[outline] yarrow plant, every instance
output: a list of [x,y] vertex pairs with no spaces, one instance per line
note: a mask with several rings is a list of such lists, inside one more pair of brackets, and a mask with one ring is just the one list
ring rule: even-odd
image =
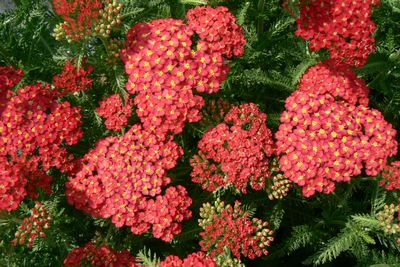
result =
[[[126,47],[122,52],[122,58],[125,63],[125,68],[129,78],[126,88],[132,94],[136,94],[134,103],[138,106],[137,113],[145,128],[157,127],[165,132],[170,132],[176,134],[182,131],[185,121],[194,122],[201,120],[200,108],[204,105],[203,98],[193,93],[193,88],[200,92],[212,93],[217,92],[229,69],[229,65],[225,62],[225,58],[242,55],[245,42],[241,27],[235,24],[235,19],[226,8],[220,7],[215,9],[211,8],[203,9],[199,7],[188,12],[188,25],[184,24],[182,20],[166,19],[154,20],[148,23],[139,23],[129,30]],[[204,32],[199,33],[200,40],[195,45],[191,39],[198,30],[198,23],[209,30],[212,39],[204,39]],[[223,27],[232,27],[232,31],[217,32]],[[223,18],[224,24],[220,25],[216,14]],[[196,46],[193,51],[191,46]],[[201,22],[196,20],[201,18]]]
[[49,210],[41,203],[37,201],[34,207],[30,211],[31,215],[24,218],[22,224],[18,228],[17,232],[15,234],[15,239],[11,241],[15,245],[21,245],[26,243],[30,249],[33,245],[33,244],[37,238],[44,238],[46,235],[45,230],[50,228],[53,217],[49,215]]
[[64,265],[67,267],[92,266],[97,267],[104,267],[108,266],[119,267],[135,267],[139,266],[135,262],[135,258],[131,256],[128,250],[125,250],[121,252],[111,249],[105,245],[99,245],[94,243],[90,241],[85,245],[81,247],[74,248],[67,256],[64,261]]
[[347,261],[358,265],[395,265],[399,263],[400,227],[399,205],[400,165],[396,131],[400,126],[399,76],[400,59],[396,1],[362,0],[285,0],[281,1],[177,0],[17,0],[11,10],[0,9],[0,73],[0,266],[82,266],[215,267],[274,266],[279,263],[335,266]]
[[153,235],[166,241],[170,241],[174,235],[180,232],[180,222],[191,217],[191,212],[187,209],[192,202],[183,186],[169,187],[162,195],[162,188],[168,185],[171,179],[167,175],[166,171],[174,167],[178,158],[182,155],[182,148],[172,141],[172,138],[145,130],[138,124],[133,126],[123,135],[119,137],[108,137],[98,142],[93,150],[89,151],[81,161],[81,167],[77,173],[66,185],[66,194],[69,202],[77,208],[85,211],[97,217],[112,218],[113,223],[118,227],[125,225],[131,227],[131,231],[136,234],[147,232],[152,225]]
[[200,210],[200,214],[199,225],[204,229],[200,234],[201,238],[200,245],[203,251],[208,251],[212,257],[224,253],[224,246],[228,247],[234,256],[239,259],[243,256],[252,259],[268,254],[267,249],[273,240],[273,231],[268,228],[268,222],[255,218],[251,219],[248,213],[242,209],[240,202],[235,202],[234,206],[229,205],[218,199],[212,204],[206,202]]
[[334,1],[330,0],[300,0],[300,16],[297,20],[297,24],[298,28],[295,34],[311,42],[309,47],[313,50],[318,50],[322,48],[327,48],[330,52],[330,58],[338,60],[343,60],[348,64],[359,67],[365,64],[368,57],[368,54],[375,51],[375,41],[372,35],[376,28],[375,24],[371,19],[371,6],[377,5],[381,2],[378,0],[364,0],[360,1],[346,0],[338,0]]
[[304,196],[311,196],[318,192],[331,193],[335,187],[334,181],[349,181],[351,177],[360,175],[364,164],[366,175],[377,175],[386,165],[387,157],[395,155],[397,150],[396,132],[390,124],[385,121],[382,114],[378,111],[367,107],[369,90],[349,65],[360,66],[365,64],[369,53],[375,50],[374,40],[371,35],[375,30],[375,23],[370,19],[371,5],[376,5],[380,2],[375,0],[358,1],[335,1],[315,0],[310,2],[300,1],[301,10],[296,34],[310,41],[310,47],[314,50],[327,47],[331,53],[331,59],[319,63],[304,74],[295,92],[286,101],[286,110],[281,116],[281,124],[277,133],[277,152],[280,156],[280,164],[284,173],[288,178],[302,187]]
[[273,153],[273,144],[271,131],[267,128],[266,123],[267,115],[259,111],[255,104],[251,103],[232,108],[225,117],[224,122],[211,129],[205,133],[199,143],[199,154],[194,156],[191,162],[193,169],[191,173],[192,181],[201,184],[203,189],[213,191],[221,187],[231,184],[243,193],[247,193],[247,185],[250,184],[253,189],[259,190],[265,187],[265,181],[270,175],[268,167],[268,159]]

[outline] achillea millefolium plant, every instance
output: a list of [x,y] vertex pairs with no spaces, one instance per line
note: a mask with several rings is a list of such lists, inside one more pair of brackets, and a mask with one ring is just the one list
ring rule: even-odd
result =
[[152,267],[205,266],[400,266],[400,158],[398,147],[400,124],[400,4],[393,0],[247,0],[243,1],[227,0],[15,0],[11,9],[1,11],[0,18],[0,266],[147,266]]

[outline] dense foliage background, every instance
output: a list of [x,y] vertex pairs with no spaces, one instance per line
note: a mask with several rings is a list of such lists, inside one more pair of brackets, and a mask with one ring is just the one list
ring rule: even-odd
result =
[[[182,258],[191,253],[200,250],[199,244],[201,228],[198,223],[200,209],[205,202],[213,202],[218,196],[227,203],[241,202],[243,208],[253,216],[268,221],[271,229],[275,231],[268,255],[252,260],[241,257],[244,266],[296,266],[309,265],[332,266],[400,266],[399,232],[391,234],[385,232],[379,220],[379,212],[392,203],[398,206],[399,190],[388,191],[378,184],[382,176],[372,177],[362,175],[353,178],[347,183],[338,183],[334,192],[330,194],[320,194],[307,198],[302,195],[301,188],[295,185],[283,199],[269,200],[267,190],[258,191],[249,189],[247,194],[241,194],[229,187],[210,192],[202,190],[200,186],[192,182],[190,160],[198,151],[197,144],[207,130],[220,122],[211,120],[207,122],[187,123],[182,133],[175,135],[174,139],[184,150],[184,155],[178,161],[177,166],[168,171],[174,185],[183,185],[187,190],[193,202],[189,209],[194,213],[191,219],[183,222],[183,231],[169,243],[155,238],[150,234],[133,235],[127,227],[118,228],[108,219],[95,218],[68,204],[65,194],[65,184],[69,179],[67,174],[51,169],[53,177],[51,196],[41,190],[38,198],[48,209],[52,217],[50,228],[46,230],[46,237],[36,239],[31,249],[25,245],[11,245],[23,217],[28,216],[36,200],[26,197],[17,210],[0,212],[0,266],[61,266],[68,253],[75,247],[83,246],[91,240],[119,251],[127,249],[139,262],[155,266],[158,260],[170,255],[176,255]],[[209,4],[213,6],[226,6],[243,28],[246,41],[244,56],[230,59],[230,71],[219,92],[214,94],[201,94],[206,100],[223,99],[234,105],[251,102],[256,103],[261,111],[267,114],[267,125],[275,134],[280,124],[279,118],[285,107],[285,100],[297,87],[299,81],[308,68],[329,57],[328,50],[312,51],[305,40],[295,35],[297,28],[295,17],[299,11],[296,1],[283,2],[278,0],[218,1],[187,1],[183,3],[176,0],[119,0],[123,5],[121,12],[121,23],[110,32],[112,38],[125,41],[128,30],[137,23],[163,18],[184,19],[188,10],[198,4]],[[119,134],[106,129],[103,119],[95,111],[104,95],[116,94],[126,95],[125,85],[128,78],[122,61],[110,52],[110,37],[94,37],[76,41],[56,40],[53,35],[55,26],[64,20],[55,13],[52,0],[15,0],[15,8],[0,14],[0,65],[21,68],[25,74],[15,89],[39,81],[53,84],[53,77],[61,73],[67,60],[75,60],[78,66],[94,66],[90,77],[93,82],[92,89],[66,95],[64,99],[81,108],[83,136],[79,143],[67,149],[77,158],[82,157],[102,138]],[[382,0],[380,4],[373,8],[372,18],[376,24],[376,52],[370,55],[366,64],[354,70],[370,89],[370,106],[382,112],[385,118],[395,129],[400,130],[400,2],[396,0]],[[130,118],[129,125],[139,122],[139,118],[135,114]],[[398,154],[387,162],[399,158]]]

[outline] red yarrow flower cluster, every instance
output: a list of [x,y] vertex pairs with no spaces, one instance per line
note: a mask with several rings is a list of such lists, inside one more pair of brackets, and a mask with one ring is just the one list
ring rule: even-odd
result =
[[0,156],[0,210],[11,211],[17,209],[20,203],[27,195],[34,199],[38,197],[37,187],[41,187],[47,194],[51,194],[52,192],[51,186],[52,176],[48,175],[41,169],[39,169],[38,162],[34,160],[20,159],[19,162],[10,162],[7,157]]
[[190,219],[191,215],[191,212],[187,210],[191,203],[191,199],[187,195],[186,191],[182,186],[168,187],[164,195],[158,195],[155,200],[150,199],[147,203],[147,209],[144,216],[146,217],[145,221],[150,224],[152,224],[152,233],[154,237],[169,241],[173,239],[173,236],[181,232],[181,225],[178,223],[184,220]]
[[213,259],[209,256],[206,255],[202,252],[196,252],[190,254],[185,258],[183,260],[176,256],[172,255],[171,255],[167,257],[160,263],[159,267],[217,267],[217,265]]
[[379,4],[380,0],[364,0],[360,1],[348,0],[314,0],[308,1],[302,0],[301,5],[300,16],[297,20],[298,29],[295,34],[310,42],[310,48],[315,51],[324,48],[329,50],[333,59],[342,60],[351,65],[359,67],[365,64],[368,57],[368,54],[375,51],[374,39],[372,35],[377,27],[371,19],[371,5],[375,5]]
[[198,145],[200,151],[191,161],[191,165],[193,169],[191,173],[192,181],[201,184],[203,189],[211,191],[230,184],[245,194],[249,183],[254,190],[259,190],[265,187],[265,180],[270,174],[268,168],[268,159],[273,153],[273,147],[272,133],[266,126],[267,115],[259,111],[255,104],[251,103],[232,108],[229,113],[225,116],[224,123],[220,124],[206,132],[200,141]]
[[81,247],[74,248],[67,256],[64,260],[64,265],[67,267],[94,266],[97,267],[135,267],[139,266],[135,263],[135,258],[130,254],[128,250],[125,250],[121,252],[111,249],[105,245],[101,246],[94,243],[90,241],[85,246]]
[[196,8],[189,10],[187,14],[187,19],[189,27],[198,35],[200,39],[198,43],[203,51],[207,51],[209,50],[223,55],[227,58],[230,58],[234,56],[238,57],[244,55],[244,46],[246,42],[243,32],[243,30],[240,25],[236,24],[236,18],[229,12],[228,8],[222,6],[215,8],[208,6],[204,7],[200,6]]
[[97,21],[99,17],[99,10],[104,7],[101,0],[76,0],[72,1],[66,0],[53,0],[53,4],[55,9],[55,12],[63,17],[64,22],[58,25],[55,29],[55,35],[56,39],[60,39],[63,37],[67,37],[67,40],[76,41],[81,39],[92,34],[92,29],[94,21]]
[[9,66],[0,66],[0,115],[4,109],[7,102],[11,97],[12,95],[12,91],[8,90],[10,89],[21,81],[22,77],[24,74],[22,70],[20,69],[14,69],[13,67]]
[[134,234],[141,234],[148,231],[152,227],[153,235],[166,241],[170,241],[174,235],[181,231],[180,222],[191,217],[191,212],[187,209],[191,204],[191,200],[183,186],[170,187],[162,195],[162,188],[170,183],[170,179],[167,175],[166,171],[174,167],[178,158],[182,155],[182,149],[169,137],[145,130],[139,125],[134,125],[126,134],[119,137],[108,137],[98,142],[93,150],[86,154],[82,160],[80,169],[77,173],[66,185],[66,193],[69,203],[79,209],[83,210],[96,217],[108,218],[112,216],[112,222],[118,227],[129,226]]
[[72,107],[68,101],[58,102],[56,98],[48,85],[44,85],[39,83],[20,88],[15,96],[10,99],[1,117],[0,124],[0,154],[5,156],[7,155],[17,162],[22,159],[28,159],[40,162],[44,170],[47,171],[52,167],[56,167],[63,171],[68,171],[70,159],[67,155],[66,149],[63,145],[72,145],[77,143],[82,136],[80,109],[76,107]]
[[[225,58],[232,56],[230,50],[238,50],[243,49],[244,42],[233,42],[230,38],[238,39],[239,34],[243,40],[243,34],[226,8],[217,8],[218,12],[226,24],[218,24],[216,20],[201,23],[214,34],[229,35],[220,28],[237,28],[235,36],[228,37],[215,43],[208,43],[200,37],[195,50],[190,47],[194,46],[191,39],[194,35],[196,30],[193,24],[185,25],[182,20],[166,19],[160,19],[145,23],[139,23],[129,30],[126,47],[122,52],[122,56],[129,79],[126,88],[132,94],[136,94],[135,103],[138,107],[137,113],[145,128],[156,127],[162,131],[176,134],[181,132],[186,121],[195,122],[201,120],[201,115],[199,111],[204,104],[202,97],[195,95],[192,90],[194,88],[199,92],[213,93],[218,91],[222,83],[225,79],[230,66],[225,62]],[[205,18],[215,11],[211,8],[203,9],[199,7],[187,14],[194,14],[200,10],[208,13],[202,14]],[[216,45],[224,42],[230,42],[221,47]],[[243,54],[236,51],[236,55]]]
[[386,158],[397,153],[397,142],[395,138],[396,133],[391,124],[385,121],[383,115],[378,111],[361,105],[357,106],[341,101],[337,101],[331,94],[315,94],[298,90],[286,99],[286,110],[281,116],[281,124],[276,134],[277,144],[277,152],[280,156],[280,166],[286,177],[303,187],[303,195],[311,196],[318,192],[331,193],[335,187],[334,182],[347,181],[352,177],[360,174],[364,164],[366,175],[376,175],[386,166]]
[[51,177],[45,173],[54,166],[64,172],[70,171],[73,158],[67,151],[65,145],[72,145],[77,143],[82,136],[81,125],[81,117],[79,108],[71,107],[69,102],[57,102],[56,95],[50,90],[50,86],[41,84],[35,84],[20,88],[15,95],[10,98],[0,118],[0,156],[3,170],[0,175],[0,201],[12,201],[0,207],[9,211],[17,208],[19,203],[27,194],[33,198],[37,196],[36,187],[42,187],[47,193],[51,193]]
[[234,256],[239,259],[242,255],[251,259],[268,254],[267,248],[273,240],[273,231],[268,228],[268,222],[255,218],[251,219],[248,213],[243,210],[240,203],[236,202],[234,207],[217,199],[213,206],[209,203],[204,204],[200,211],[199,225],[205,230],[200,233],[201,239],[200,244],[203,251],[207,251],[213,257],[224,253],[224,246],[228,247]]
[[121,131],[122,127],[126,126],[129,118],[132,114],[133,101],[130,99],[126,99],[124,104],[119,94],[114,94],[105,98],[100,102],[100,106],[96,109],[97,113],[102,117],[106,119],[105,124],[106,124],[106,128],[112,130],[117,131]]
[[144,23],[140,23],[131,28],[128,34],[127,48],[122,51],[122,56],[129,79],[126,88],[132,94],[137,94],[134,100],[138,108],[137,113],[145,128],[156,127],[166,132],[178,133],[182,131],[185,121],[194,122],[200,120],[199,110],[203,105],[202,97],[193,95],[191,84],[195,84],[197,66],[193,61],[190,47],[192,43],[190,39],[192,33],[182,21],[171,19],[163,19]]
[[384,168],[382,172],[382,179],[379,184],[381,185],[379,186],[384,186],[386,190],[400,190],[400,161],[397,161],[393,162]]
[[58,75],[53,78],[53,84],[58,92],[59,96],[63,96],[67,94],[90,89],[92,85],[92,80],[88,77],[93,70],[93,66],[88,66],[86,69],[82,66],[79,68],[69,60],[65,64],[62,73]]
[[3,96],[4,92],[20,82],[24,74],[22,70],[20,69],[14,69],[13,67],[9,66],[0,66],[0,91]]
[[31,215],[24,218],[22,224],[18,228],[17,232],[15,234],[15,239],[11,241],[13,245],[17,245],[17,244],[21,245],[27,243],[27,245],[30,249],[32,247],[34,242],[38,237],[43,238],[46,236],[45,229],[47,229],[51,226],[50,222],[53,218],[49,213],[48,209],[40,202],[36,202],[35,207],[30,210]]
[[320,94],[329,94],[337,98],[339,98],[353,105],[359,104],[367,106],[369,102],[368,96],[369,94],[369,89],[363,80],[357,77],[356,73],[348,64],[330,59],[320,62],[316,65],[308,69],[301,79],[298,90],[309,93]]
[[16,164],[8,161],[7,157],[0,157],[0,210],[4,210],[9,211],[14,210],[18,208],[20,202],[24,199],[27,194],[25,189],[28,179],[24,175],[24,173],[19,164]]

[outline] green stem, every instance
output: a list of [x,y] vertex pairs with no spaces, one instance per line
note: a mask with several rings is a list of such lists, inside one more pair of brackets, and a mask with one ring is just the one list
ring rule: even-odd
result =
[[22,224],[23,220],[15,218],[9,217],[11,218],[3,219],[5,220],[0,219],[0,224],[3,223],[7,224],[9,222],[13,222],[17,224]]
[[40,35],[40,41],[44,46],[49,53],[53,56],[53,54],[54,54],[52,50],[44,38]]
[[102,241],[102,244],[106,244],[108,243],[108,239],[109,239],[112,232],[112,228],[113,226],[111,222],[110,221],[109,226],[107,233],[105,237]]
[[107,56],[109,57],[110,55],[108,48],[108,45],[106,40],[102,37],[98,37],[101,41],[106,51]]
[[259,0],[258,5],[258,11],[257,34],[258,40],[259,42],[264,31],[264,20],[261,18],[260,13],[261,15],[264,11],[265,7],[265,0]]
[[368,87],[372,86],[370,85],[373,84],[380,79],[383,75],[382,71],[381,73],[380,73],[377,75],[376,76],[372,81],[367,84]]

